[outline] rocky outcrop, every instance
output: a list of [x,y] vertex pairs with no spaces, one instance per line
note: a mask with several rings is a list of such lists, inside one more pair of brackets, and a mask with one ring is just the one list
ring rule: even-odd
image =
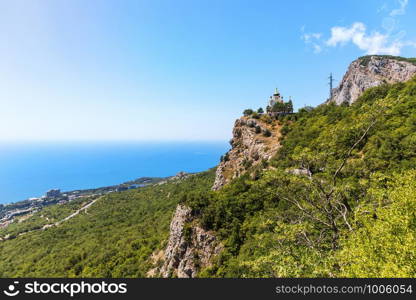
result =
[[[154,253],[151,259],[155,265],[161,266],[151,269],[148,273],[148,277],[170,277],[191,278],[196,277],[200,269],[210,265],[212,258],[222,250],[222,246],[213,233],[204,229],[199,225],[198,220],[193,214],[189,207],[182,205],[178,205],[170,225],[170,233],[167,247],[162,255],[159,253]],[[247,117],[242,117],[235,122],[231,143],[232,149],[224,155],[216,171],[216,177],[213,189],[217,190],[232,179],[246,172],[249,167],[270,159],[276,152],[279,147],[280,127],[278,121],[274,120],[269,116],[264,115],[258,119]]]
[[275,120],[265,121],[261,119],[255,119],[248,117],[242,117],[236,120],[233,130],[233,137],[230,142],[232,148],[222,158],[220,163],[217,168],[215,181],[212,189],[216,191],[233,179],[245,173],[247,169],[264,161],[268,161],[276,152],[279,147],[280,127]]
[[[189,207],[182,205],[178,205],[170,225],[170,233],[168,243],[163,255],[159,253],[154,253],[151,259],[155,265],[161,266],[150,269],[147,275],[150,277],[168,277],[191,278],[196,277],[200,269],[210,265],[212,258],[222,250],[222,246],[212,232],[206,230],[199,225],[198,220],[193,214]],[[276,152],[279,147],[280,127],[278,121],[274,120],[269,116],[264,115],[258,119],[247,117],[242,117],[235,122],[231,143],[232,149],[224,155],[216,171],[216,177],[213,189],[217,190],[232,179],[246,172],[249,167],[270,159]]]
[[416,66],[415,64],[404,59],[386,56],[365,56],[353,61],[350,65],[347,72],[344,76],[338,87],[332,90],[332,98],[326,102],[334,102],[338,105],[345,103],[351,104],[367,89],[371,87],[378,86],[385,83],[394,83],[407,81],[416,75]]
[[163,264],[158,272],[151,271],[154,274],[158,273],[163,277],[172,277],[176,276],[180,278],[191,278],[195,277],[201,268],[209,265],[212,257],[219,253],[222,248],[213,234],[205,230],[199,226],[193,216],[190,208],[182,205],[178,205],[170,226],[170,234],[167,247],[163,256]]

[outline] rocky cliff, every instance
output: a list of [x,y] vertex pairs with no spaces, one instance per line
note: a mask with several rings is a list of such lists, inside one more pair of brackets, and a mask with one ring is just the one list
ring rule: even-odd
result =
[[415,75],[416,75],[416,64],[411,60],[399,57],[387,56],[374,56],[376,55],[362,57],[352,62],[349,67],[347,72],[344,76],[338,87],[334,88],[332,92],[333,96],[326,102],[334,102],[338,105],[345,103],[351,104],[368,88],[380,85],[386,83],[394,83],[407,81]]
[[[147,274],[152,277],[170,277],[191,278],[196,277],[201,269],[210,265],[213,257],[220,253],[223,248],[213,232],[206,231],[199,224],[191,209],[183,205],[178,205],[171,223],[169,240],[165,250],[153,255],[152,260],[157,266]],[[267,167],[267,163],[276,153],[280,147],[281,126],[277,116],[273,117],[268,114],[254,114],[239,118],[235,122],[230,142],[231,148],[221,159],[216,171],[216,175],[212,190],[219,190],[233,179],[238,177],[247,172],[255,173],[254,169]],[[329,100],[338,104],[347,103],[351,104],[360,96],[365,89],[385,83],[390,83],[406,81],[416,74],[416,65],[412,60],[400,58],[381,56],[367,56],[358,59],[351,64],[339,86],[333,90],[333,98]],[[312,176],[309,169],[300,168],[287,170],[287,172],[301,176]]]
[[[166,249],[162,252],[153,254],[152,259],[154,264],[159,266],[149,271],[148,277],[168,277],[191,278],[196,277],[200,269],[210,265],[212,258],[222,250],[222,246],[213,233],[205,230],[199,225],[198,220],[193,214],[191,209],[183,205],[178,205],[170,225],[170,234]],[[280,127],[277,120],[273,120],[267,115],[263,115],[256,119],[246,116],[236,120],[233,131],[233,137],[230,142],[232,147],[222,158],[216,172],[216,178],[212,189],[217,190],[234,178],[246,172],[249,168],[269,159],[274,155],[279,147]]]
[[194,278],[200,269],[209,265],[213,256],[217,254],[221,251],[222,247],[213,234],[205,230],[198,225],[197,220],[193,217],[191,209],[182,205],[178,205],[170,226],[170,234],[167,247],[161,256],[162,266],[158,269],[151,270],[148,275],[153,276],[186,278]]
[[232,148],[223,156],[219,165],[217,168],[215,181],[212,190],[218,190],[232,179],[244,174],[249,167],[259,164],[263,161],[268,161],[276,152],[279,147],[280,127],[276,120],[272,120],[265,115],[257,119],[246,117],[242,117],[236,120],[233,130],[233,136],[230,142]]

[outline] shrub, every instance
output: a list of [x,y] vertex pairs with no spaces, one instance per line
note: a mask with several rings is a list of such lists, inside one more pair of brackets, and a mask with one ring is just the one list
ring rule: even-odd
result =
[[263,135],[266,137],[270,137],[272,134],[270,130],[269,129],[265,129],[263,132]]
[[289,125],[287,124],[285,124],[281,129],[281,131],[280,131],[283,136],[287,135],[289,133],[290,129]]
[[306,106],[300,109],[299,110],[298,112],[302,114],[302,113],[306,113],[311,112],[314,108],[310,106]]
[[269,124],[273,123],[272,122],[272,117],[271,119],[270,115],[266,114],[262,114],[264,115],[261,115],[260,120],[261,120],[266,123]]
[[223,161],[225,162],[229,161],[229,153],[227,152],[223,157]]
[[247,122],[248,127],[252,128],[256,126],[256,122],[252,120],[249,120],[249,122]]
[[188,223],[187,222],[184,226],[183,231],[184,240],[188,243],[190,243],[192,240],[192,232],[193,232],[192,228],[192,224]]
[[251,167],[252,165],[252,161],[248,159],[244,159],[243,163],[242,163],[244,168],[247,169]]
[[[416,277],[416,268],[414,262],[414,246],[416,242],[416,221],[415,217],[416,203],[414,196],[416,192],[416,172],[412,170],[404,173],[395,174],[389,182],[387,189],[383,184],[370,190],[371,195],[378,201],[379,205],[373,203],[364,205],[355,211],[357,222],[353,232],[348,232],[341,241],[342,249],[336,256],[341,268],[341,276],[350,277]],[[373,178],[376,180],[381,178]]]
[[253,110],[251,109],[247,109],[243,111],[243,115],[245,116],[249,116],[253,114]]

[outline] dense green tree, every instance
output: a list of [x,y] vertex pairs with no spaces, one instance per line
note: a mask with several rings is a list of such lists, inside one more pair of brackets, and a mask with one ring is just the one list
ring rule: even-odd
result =
[[245,116],[249,116],[252,115],[254,111],[251,109],[246,109],[243,111],[243,115]]
[[[163,249],[169,233],[169,226],[175,206],[188,194],[188,201],[204,201],[199,196],[208,193],[213,183],[214,169],[182,180],[127,191],[111,193],[101,198],[86,211],[58,226],[44,230],[37,230],[7,241],[0,241],[0,277],[145,277],[147,270],[151,267],[150,256],[153,252]],[[70,209],[62,205],[57,205],[40,212],[49,215],[58,217],[67,215]],[[18,225],[25,226],[32,226],[29,219]]]
[[[188,205],[202,227],[215,233],[224,249],[209,266],[201,271],[200,276],[217,277],[377,277],[415,277],[416,145],[416,78],[404,83],[369,88],[352,106],[329,104],[311,108],[300,109],[295,118],[283,117],[279,120],[270,121],[271,128],[280,128],[280,149],[272,159],[255,164],[248,157],[242,162],[248,170],[218,191],[211,191],[214,175],[213,170],[183,180],[105,196],[91,209],[56,228],[24,234],[14,239],[0,242],[0,276],[7,277],[25,276],[86,277],[144,277],[151,266],[149,259],[151,253],[165,248],[172,212],[178,203]],[[17,234],[26,228],[34,228],[44,223],[36,216],[32,221],[28,220],[10,227],[10,233]],[[78,204],[74,203],[75,207],[56,206],[57,211],[48,211],[48,215],[58,218],[71,212]],[[223,162],[230,159],[228,153],[223,156]]]
[[341,269],[340,276],[351,277],[416,277],[416,259],[415,255],[416,235],[416,171],[412,170],[401,174],[395,174],[386,186],[386,179],[385,175],[373,176],[373,180],[379,185],[370,189],[369,201],[362,203],[355,211],[354,230],[345,235],[341,243],[341,249],[335,258]]
[[272,106],[271,111],[274,112],[281,112],[285,111],[285,107],[284,103],[278,102],[277,102]]
[[286,104],[286,111],[290,113],[293,113],[293,105],[292,100],[289,100]]

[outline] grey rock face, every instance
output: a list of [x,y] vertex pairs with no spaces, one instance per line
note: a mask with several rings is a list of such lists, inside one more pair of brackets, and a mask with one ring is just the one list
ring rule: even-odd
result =
[[164,254],[164,262],[159,272],[162,277],[170,277],[175,275],[180,278],[192,278],[196,276],[200,268],[209,265],[212,257],[219,253],[222,248],[213,234],[196,225],[190,227],[190,232],[185,233],[185,224],[192,222],[193,218],[191,209],[182,205],[178,205],[170,226],[170,234],[168,244]]
[[[260,163],[264,160],[268,161],[277,151],[280,146],[279,140],[280,134],[279,128],[277,126],[273,128],[270,125],[258,120],[245,117],[236,120],[233,130],[233,137],[230,142],[233,148],[227,154],[227,160],[223,160],[217,167],[215,181],[211,190],[218,190],[230,181],[246,172],[247,166],[249,164],[253,166]],[[256,126],[260,127],[260,132],[262,132],[266,129],[270,130],[273,136],[266,137],[261,133],[256,133]]]
[[333,89],[333,97],[326,102],[334,102],[338,105],[345,103],[352,104],[366,89],[386,83],[394,83],[407,81],[416,75],[416,65],[409,62],[399,60],[392,58],[388,58],[380,56],[371,56],[364,59],[358,59],[351,63],[346,74],[344,76],[338,87]]
[[311,177],[312,175],[312,174],[308,169],[302,168],[297,168],[293,169],[287,170],[288,173],[295,175],[302,176],[306,176]]

